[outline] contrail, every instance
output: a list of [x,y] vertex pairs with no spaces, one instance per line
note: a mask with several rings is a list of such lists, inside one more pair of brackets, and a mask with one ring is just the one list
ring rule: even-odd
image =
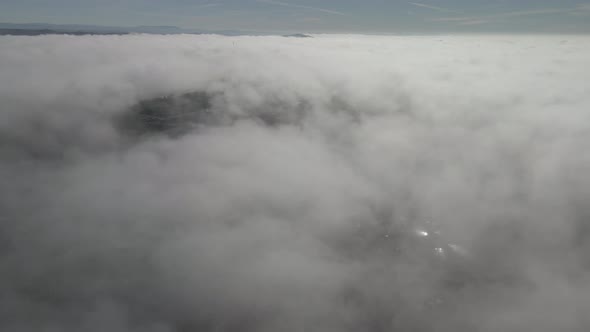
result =
[[441,12],[458,12],[456,11],[440,7],[430,5],[421,3],[411,2],[407,2],[410,4],[416,6],[433,10]]

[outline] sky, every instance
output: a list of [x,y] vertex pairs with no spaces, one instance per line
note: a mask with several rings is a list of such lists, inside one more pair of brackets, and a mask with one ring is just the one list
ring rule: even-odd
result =
[[199,29],[220,30],[239,30],[269,32],[354,32],[401,33],[405,32],[426,33],[448,32],[559,33],[590,33],[590,2],[581,0],[520,0],[516,1],[498,0],[428,0],[404,1],[366,0],[362,1],[342,0],[218,0],[112,0],[0,0],[0,22],[25,23],[39,22],[61,24],[88,24],[118,26],[155,25],[168,25]]

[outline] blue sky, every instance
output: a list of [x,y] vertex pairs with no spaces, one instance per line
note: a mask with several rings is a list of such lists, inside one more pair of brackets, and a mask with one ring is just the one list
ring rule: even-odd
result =
[[558,1],[538,0],[429,0],[403,1],[369,0],[360,1],[344,0],[177,0],[0,0],[0,22],[39,22],[63,24],[90,24],[124,26],[145,25],[174,25],[189,28],[216,29],[233,29],[276,32],[283,31],[312,32],[529,32],[590,32],[590,2],[565,0]]

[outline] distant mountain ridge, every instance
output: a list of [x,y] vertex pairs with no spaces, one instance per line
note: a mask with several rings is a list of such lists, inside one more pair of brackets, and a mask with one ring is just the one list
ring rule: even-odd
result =
[[126,32],[100,32],[78,31],[59,31],[48,29],[6,29],[0,28],[0,36],[4,35],[23,36],[28,36],[51,35],[122,35],[129,34]]
[[230,36],[247,35],[269,35],[269,33],[257,32],[248,32],[233,30],[226,30],[216,31],[201,29],[187,29],[174,26],[142,26],[126,27],[108,26],[90,25],[68,24],[30,23],[0,23],[0,34],[23,35],[58,34],[74,34],[78,35],[87,34],[126,34],[135,33],[158,34],[217,34]]

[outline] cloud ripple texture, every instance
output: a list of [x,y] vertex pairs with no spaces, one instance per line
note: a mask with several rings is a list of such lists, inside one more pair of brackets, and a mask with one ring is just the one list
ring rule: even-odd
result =
[[272,331],[590,331],[590,57],[590,39],[586,36],[385,36],[317,35],[313,38],[131,35],[127,36],[76,36],[0,37],[0,330],[10,332],[51,331],[128,332]]

